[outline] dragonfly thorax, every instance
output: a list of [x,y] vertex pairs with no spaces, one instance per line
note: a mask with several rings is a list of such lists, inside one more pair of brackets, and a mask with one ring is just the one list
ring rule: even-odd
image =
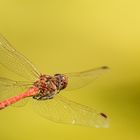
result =
[[35,99],[40,100],[52,99],[57,93],[59,93],[62,89],[66,88],[68,82],[67,81],[67,77],[65,75],[59,74],[55,74],[54,76],[46,75],[42,75],[38,78],[40,79],[38,80],[34,83],[34,87],[35,85],[39,90],[38,94],[32,97]]

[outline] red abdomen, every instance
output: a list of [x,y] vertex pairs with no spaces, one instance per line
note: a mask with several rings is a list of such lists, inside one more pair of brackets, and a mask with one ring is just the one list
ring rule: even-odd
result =
[[20,100],[25,98],[28,97],[32,96],[37,94],[39,90],[38,89],[37,87],[33,87],[31,88],[25,92],[20,94],[20,95],[15,96],[1,102],[0,103],[0,109],[2,109],[12,104],[18,102],[16,101],[20,101]]

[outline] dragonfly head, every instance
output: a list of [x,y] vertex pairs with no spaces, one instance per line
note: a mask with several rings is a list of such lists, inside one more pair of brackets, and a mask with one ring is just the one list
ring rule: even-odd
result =
[[68,83],[68,79],[66,75],[60,74],[55,74],[54,76],[56,80],[57,85],[56,83],[56,85],[58,90],[62,90],[66,88]]

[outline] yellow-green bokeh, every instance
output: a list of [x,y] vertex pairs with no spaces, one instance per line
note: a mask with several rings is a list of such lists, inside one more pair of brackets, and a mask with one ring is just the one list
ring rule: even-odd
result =
[[54,140],[70,140],[74,139],[81,140],[106,140],[104,139],[113,140],[132,140],[132,139],[136,140],[140,139],[140,125],[140,70],[140,2],[136,0],[56,0],[11,0],[0,0],[0,31],[15,47],[19,51],[31,60],[41,72],[48,73],[79,71],[104,65],[111,67],[110,71],[97,80],[92,84],[82,89],[68,93],[62,92],[69,98],[74,100],[80,103],[88,105],[104,112],[108,114],[110,118],[110,128],[106,129],[97,129],[68,125],[56,124],[40,117],[32,111],[32,107],[28,105],[22,108],[14,108],[10,107],[0,112],[0,139],[3,140]]

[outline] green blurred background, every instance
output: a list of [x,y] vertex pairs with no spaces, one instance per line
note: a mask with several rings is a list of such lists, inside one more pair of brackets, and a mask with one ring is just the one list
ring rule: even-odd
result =
[[136,140],[140,139],[140,88],[140,6],[140,1],[136,0],[69,0],[71,1],[65,0],[19,0],[0,0],[0,32],[12,43],[15,48],[31,60],[41,72],[48,73],[68,72],[75,71],[80,71],[104,65],[111,67],[110,71],[99,78],[92,84],[82,89],[70,92],[63,92],[68,98],[80,103],[93,107],[108,114],[110,118],[110,127],[107,129],[99,129],[68,125],[57,124],[44,119],[32,111],[32,106],[27,105],[23,108],[16,108],[10,107],[0,112],[0,139],[3,140],[54,140],[70,140],[74,139],[81,140],[94,140],[92,139],[101,140],[109,139],[107,140]]

